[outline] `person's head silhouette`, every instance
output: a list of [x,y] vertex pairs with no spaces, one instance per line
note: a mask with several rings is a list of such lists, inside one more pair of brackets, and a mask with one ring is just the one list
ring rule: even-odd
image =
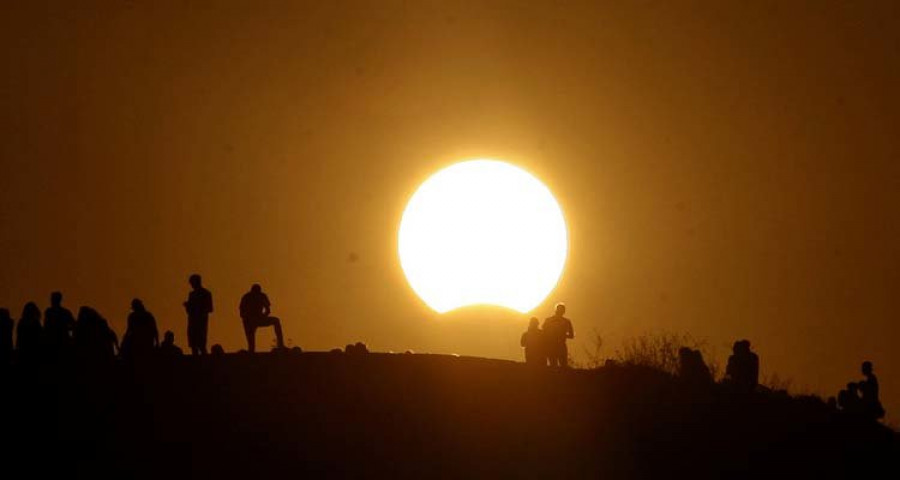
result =
[[862,364],[861,368],[862,374],[866,376],[871,375],[873,371],[873,367],[872,362],[868,361],[864,361]]
[[200,275],[198,274],[192,274],[189,278],[189,282],[193,289],[197,290],[198,289],[202,287],[202,279]]
[[564,303],[560,302],[555,305],[555,314],[558,316],[562,316],[564,315],[566,311],[566,307]]
[[23,308],[21,320],[30,320],[35,319],[39,320],[41,315],[40,310],[34,302],[27,302]]
[[539,319],[536,317],[531,317],[529,321],[529,324],[528,329],[531,330],[537,330],[539,327]]
[[168,330],[164,333],[164,339],[163,343],[167,345],[171,345],[174,344],[174,334],[172,331]]
[[57,291],[51,293],[51,297],[50,301],[52,307],[58,307],[61,305],[62,299],[63,297],[61,292]]
[[133,311],[137,312],[141,312],[145,310],[145,307],[143,303],[140,299],[136,298],[132,300],[131,305]]
[[262,292],[261,286],[258,284],[253,284],[251,288],[251,292],[258,294]]
[[6,308],[0,308],[0,320],[4,320],[11,319],[10,313],[8,309]]

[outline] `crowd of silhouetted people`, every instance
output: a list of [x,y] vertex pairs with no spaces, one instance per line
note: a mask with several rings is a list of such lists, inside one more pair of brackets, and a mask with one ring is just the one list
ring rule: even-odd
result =
[[[555,308],[554,315],[544,320],[543,325],[536,316],[531,318],[527,330],[521,335],[520,344],[524,351],[526,364],[539,367],[568,367],[568,353],[566,341],[575,337],[571,321],[565,317],[566,307],[560,302]],[[871,362],[865,361],[862,365],[863,381],[847,383],[847,388],[841,391],[836,400],[832,398],[829,403],[836,409],[849,414],[877,420],[884,417],[885,411],[879,399],[878,381]],[[751,394],[759,389],[759,357],[751,348],[750,340],[743,339],[734,342],[721,383],[736,393],[746,395]],[[678,378],[686,384],[694,386],[713,385],[715,379],[700,350],[683,346],[678,349]]]
[[[50,297],[50,306],[42,313],[35,302],[26,303],[17,323],[7,308],[0,308],[0,366],[15,363],[22,365],[63,362],[71,360],[94,364],[111,362],[118,358],[128,361],[141,361],[148,358],[180,356],[184,352],[175,343],[175,333],[166,330],[161,343],[156,319],[139,298],[132,299],[125,332],[120,339],[104,317],[96,310],[87,306],[80,307],[76,316],[62,304],[63,296],[61,292],[53,292]],[[201,275],[194,274],[188,279],[192,289],[183,305],[187,315],[187,339],[192,355],[207,355],[209,317],[213,310],[212,294],[203,286]],[[277,349],[284,349],[283,334],[280,319],[271,315],[271,303],[259,284],[254,284],[240,301],[239,310],[248,345],[248,352],[256,352],[255,335],[258,327],[272,326],[275,331]],[[213,354],[224,354],[224,349],[219,344],[212,346]]]
[[[35,302],[26,303],[17,323],[7,308],[0,308],[0,367],[14,362],[23,365],[74,360],[89,364],[109,363],[119,358],[127,362],[136,362],[151,358],[179,357],[185,353],[175,342],[175,333],[166,330],[161,341],[155,317],[138,297],[132,300],[125,333],[120,340],[105,318],[96,310],[87,306],[80,307],[76,316],[63,305],[63,293],[53,292],[50,297],[50,306],[42,313]],[[567,340],[575,338],[571,320],[565,317],[566,305],[557,303],[553,315],[541,322],[533,316],[520,341],[528,366],[569,368]],[[870,361],[862,363],[862,380],[851,383],[829,402],[837,409],[850,415],[874,419],[884,418],[885,412],[879,398],[879,386]],[[192,289],[183,305],[187,315],[187,333],[188,345],[193,355],[207,355],[209,317],[213,312],[212,293],[203,286],[201,275],[194,274],[188,279]],[[259,327],[273,327],[276,339],[276,349],[285,349],[281,320],[271,315],[271,303],[259,284],[254,284],[240,300],[239,311],[247,343],[247,351],[252,353],[256,351],[255,333]],[[737,392],[747,395],[757,390],[759,385],[759,357],[752,351],[748,340],[738,340],[734,344],[721,382]],[[682,346],[678,352],[678,377],[684,382],[695,385],[711,385],[715,380],[700,351]],[[348,345],[343,353],[364,355],[369,350],[362,342]],[[212,355],[224,355],[224,349],[218,344],[212,346]]]

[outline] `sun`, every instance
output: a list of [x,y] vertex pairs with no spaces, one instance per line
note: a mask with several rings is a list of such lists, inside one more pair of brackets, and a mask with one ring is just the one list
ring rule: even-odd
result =
[[535,177],[519,167],[497,160],[480,159],[460,162],[440,170],[425,181],[409,200],[400,223],[398,245],[401,266],[412,288],[428,306],[440,313],[466,306],[484,304],[502,306],[524,313],[537,307],[555,287],[563,270],[568,250],[566,225],[561,209],[549,189]]

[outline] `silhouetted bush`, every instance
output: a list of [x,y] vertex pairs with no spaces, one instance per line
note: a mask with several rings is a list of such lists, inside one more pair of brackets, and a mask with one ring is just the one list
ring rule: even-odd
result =
[[[649,333],[625,339],[621,347],[614,354],[613,359],[622,364],[629,365],[643,366],[657,369],[672,375],[677,375],[679,368],[679,350],[683,347],[699,350],[714,380],[719,376],[719,365],[705,342],[697,339],[689,334],[683,333],[661,332],[663,333]],[[596,340],[601,341],[598,335]]]

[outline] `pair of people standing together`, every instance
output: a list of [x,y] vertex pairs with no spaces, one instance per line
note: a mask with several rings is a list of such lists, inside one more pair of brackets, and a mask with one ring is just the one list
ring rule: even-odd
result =
[[[198,355],[207,353],[207,345],[209,316],[213,311],[213,304],[211,292],[202,286],[202,279],[200,275],[194,273],[189,280],[192,290],[184,304],[188,319],[188,342],[193,354]],[[280,320],[275,317],[271,316],[271,305],[267,295],[263,293],[260,284],[254,284],[249,292],[242,297],[239,308],[245,334],[248,344],[248,352],[255,352],[255,333],[257,328],[267,326],[273,326],[275,331],[277,347],[284,348],[283,335]]]
[[541,328],[539,321],[536,317],[532,317],[527,331],[522,334],[520,344],[525,350],[525,358],[527,364],[539,366],[568,367],[568,353],[566,341],[575,337],[571,321],[565,317],[566,308],[564,304],[558,303],[555,307],[554,315],[545,319]]

